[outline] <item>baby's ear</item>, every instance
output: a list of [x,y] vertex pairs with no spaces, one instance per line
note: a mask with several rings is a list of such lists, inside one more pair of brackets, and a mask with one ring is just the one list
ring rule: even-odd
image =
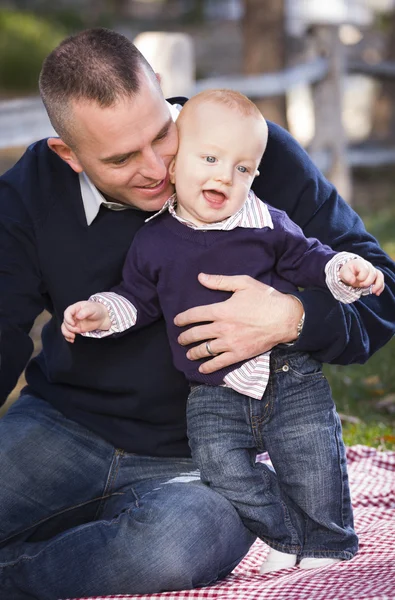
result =
[[260,175],[260,171],[257,169],[255,173],[254,177],[258,177]]
[[169,172],[170,180],[172,184],[175,184],[175,158],[173,158],[169,166]]

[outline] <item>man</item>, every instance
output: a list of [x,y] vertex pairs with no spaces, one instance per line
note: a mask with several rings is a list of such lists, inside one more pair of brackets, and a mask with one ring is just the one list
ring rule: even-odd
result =
[[[162,321],[135,334],[103,341],[80,339],[71,346],[64,341],[60,329],[64,307],[101,289],[109,289],[119,280],[124,257],[136,231],[150,214],[160,208],[172,191],[167,170],[178,144],[175,127],[153,71],[129,41],[114,32],[100,29],[81,33],[64,41],[44,62],[39,87],[50,118],[60,137],[37,142],[0,181],[1,394],[5,399],[29,358],[32,346],[28,333],[35,317],[46,307],[53,317],[43,331],[43,352],[28,364],[26,375],[28,386],[0,423],[0,590],[6,599],[21,600],[37,596],[40,600],[102,594],[151,593],[206,585],[228,574],[246,553],[255,538],[243,526],[233,507],[222,497],[203,485],[190,459],[185,429],[186,384],[182,376],[174,371]],[[293,343],[296,349],[312,352],[321,360],[343,363],[363,361],[393,335],[395,267],[365,230],[358,218],[316,170],[304,152],[288,134],[271,123],[268,145],[255,187],[256,193],[268,202],[286,210],[308,235],[314,235],[338,250],[355,250],[385,272],[386,288],[379,301],[372,297],[349,306],[340,305],[323,291],[311,290],[290,297],[244,276],[208,278],[203,285],[236,292],[228,301],[209,307],[196,307],[177,317],[181,344],[187,347],[190,360],[208,356],[206,340],[215,356],[205,363],[206,373],[254,356],[280,343]]]

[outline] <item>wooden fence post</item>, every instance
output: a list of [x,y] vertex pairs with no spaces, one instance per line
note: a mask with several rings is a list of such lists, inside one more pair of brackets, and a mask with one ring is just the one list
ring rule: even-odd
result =
[[343,102],[343,87],[345,79],[346,68],[344,48],[339,38],[337,25],[324,24],[312,26],[313,38],[316,52],[328,59],[328,72],[326,77],[312,85],[315,121],[315,135],[311,145],[312,154],[328,151],[330,155],[329,168],[326,174],[328,178],[336,187],[344,199],[348,202],[352,202],[352,183],[351,170],[347,160],[347,144],[346,133],[342,122]]
[[161,78],[161,87],[165,97],[176,96],[191,96],[195,85],[195,61],[193,43],[191,37],[186,34],[180,33],[156,32],[145,32],[138,35],[133,41],[137,47]]

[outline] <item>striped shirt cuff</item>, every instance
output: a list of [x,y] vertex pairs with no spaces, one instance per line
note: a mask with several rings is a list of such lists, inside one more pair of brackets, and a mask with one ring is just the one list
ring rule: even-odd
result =
[[266,388],[270,374],[270,351],[249,360],[240,367],[229,373],[224,378],[225,385],[246,396],[259,400],[261,400]]
[[123,332],[135,325],[137,318],[137,310],[131,302],[122,296],[112,292],[102,292],[91,296],[88,301],[98,302],[102,304],[107,308],[111,322],[111,326],[109,330],[95,330],[81,334],[86,337],[99,338],[103,338],[114,334]]
[[358,255],[347,252],[339,252],[325,265],[326,283],[330,291],[336,300],[346,304],[352,303],[357,300],[362,296],[369,295],[371,292],[370,288],[355,288],[346,284],[340,280],[339,273],[342,266],[348,261],[360,258]]

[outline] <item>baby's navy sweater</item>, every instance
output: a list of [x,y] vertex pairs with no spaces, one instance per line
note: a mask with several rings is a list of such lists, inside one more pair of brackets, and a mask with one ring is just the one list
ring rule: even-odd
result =
[[193,229],[180,222],[168,212],[159,215],[144,226],[136,235],[125,262],[122,284],[111,290],[127,298],[137,309],[136,326],[126,331],[130,334],[164,316],[171,348],[176,368],[183,372],[190,382],[211,385],[221,385],[225,376],[243,363],[238,363],[209,374],[199,373],[199,366],[206,359],[190,361],[186,356],[187,348],[178,344],[178,337],[182,330],[173,323],[176,315],[195,306],[201,306],[223,301],[231,297],[229,292],[209,289],[199,283],[198,278],[199,273],[230,275],[247,275],[284,293],[295,293],[299,287],[315,286],[325,288],[325,265],[335,254],[332,249],[313,238],[306,239],[300,228],[291,221],[283,211],[268,206],[274,228],[248,228],[238,227],[228,231]]

